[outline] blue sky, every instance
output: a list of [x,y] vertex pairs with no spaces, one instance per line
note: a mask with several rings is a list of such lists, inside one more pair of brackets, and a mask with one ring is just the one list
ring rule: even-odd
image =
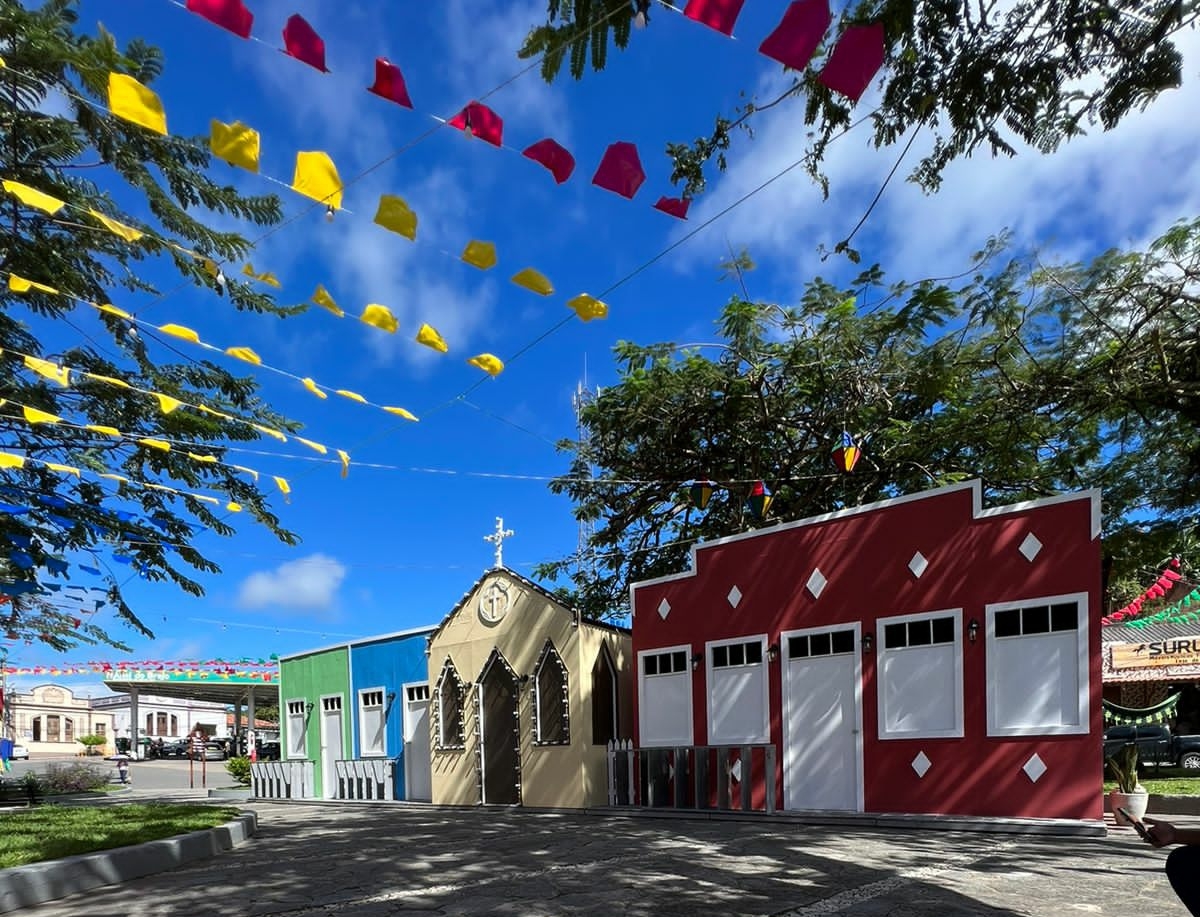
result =
[[[422,419],[415,425],[337,397],[321,402],[290,380],[259,372],[266,399],[307,426],[304,435],[354,457],[348,479],[301,447],[266,441],[229,459],[291,480],[291,503],[274,500],[283,523],[304,539],[291,549],[242,518],[233,539],[201,533],[195,545],[222,567],[198,600],[164,584],[129,583],[128,600],[157,635],[150,641],[114,628],[133,644],[132,660],[259,657],[438,621],[493,561],[484,539],[500,515],[516,535],[505,544],[506,565],[528,576],[536,563],[573,552],[578,532],[567,499],[550,495],[545,482],[567,466],[552,444],[575,433],[571,396],[585,372],[591,386],[614,382],[613,343],[711,340],[713,319],[733,291],[716,267],[729,250],[747,248],[760,266],[748,279],[752,297],[789,303],[812,277],[844,278],[853,267],[817,256],[852,229],[899,151],[872,149],[864,127],[830,146],[828,201],[799,168],[704,230],[605,299],[612,310],[607,321],[572,322],[524,350],[569,313],[564,302],[581,291],[598,294],[735,200],[802,156],[806,132],[798,102],[762,114],[753,140],[737,138],[729,166],[682,224],[650,208],[660,194],[673,195],[664,144],[701,136],[749,90],[766,99],[785,77],[755,49],[786,9],[785,0],[747,4],[733,41],[662,9],[601,74],[546,86],[534,68],[486,100],[505,120],[505,143],[516,150],[549,135],[574,152],[577,172],[564,186],[514,151],[498,150],[446,127],[420,140],[430,127],[527,67],[514,52],[546,7],[541,0],[481,4],[458,0],[387,5],[353,0],[250,0],[256,41],[241,41],[167,0],[84,0],[84,23],[100,21],[123,42],[139,36],[165,49],[167,71],[156,84],[173,134],[206,135],[210,118],[248,123],[263,135],[262,173],[289,182],[297,150],[328,151],[345,182],[369,169],[345,191],[344,211],[330,224],[304,197],[217,161],[213,172],[248,193],[279,192],[290,224],[261,243],[252,262],[282,279],[281,300],[302,302],[322,282],[352,315],[369,302],[387,304],[401,320],[396,336],[316,310],[288,320],[238,314],[211,293],[190,288],[152,304],[150,298],[117,301],[146,321],[189,325],[214,344],[251,346],[274,366],[413,411]],[[1108,246],[1141,245],[1178,218],[1200,212],[1196,70],[1200,40],[1184,33],[1188,81],[1115,130],[1084,137],[1049,157],[1025,150],[1014,161],[981,157],[952,165],[937,197],[895,182],[856,241],[867,263],[879,261],[893,279],[958,273],[989,236],[1010,227],[1019,246],[1041,245],[1053,256],[1081,258]],[[637,142],[648,180],[632,203],[589,185],[605,146],[617,140]],[[282,26],[291,13],[302,14],[326,40],[330,74],[322,74],[278,52]],[[404,110],[365,92],[378,54],[401,66],[417,110]],[[371,224],[382,193],[402,195],[421,218],[415,244]],[[98,649],[60,657],[44,648],[13,647],[17,665],[123,658]],[[456,260],[470,238],[495,241],[501,263],[484,274]],[[545,299],[512,285],[507,278],[528,265],[551,277],[557,292]],[[483,350],[510,361],[506,371],[461,398],[483,375],[464,360]],[[437,326],[452,349],[442,356],[412,342],[421,321]]]

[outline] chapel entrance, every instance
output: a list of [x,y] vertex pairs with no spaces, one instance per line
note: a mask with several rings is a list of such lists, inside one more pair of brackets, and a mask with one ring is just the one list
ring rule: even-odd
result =
[[518,712],[518,682],[515,674],[498,652],[493,652],[476,688],[479,709],[482,803],[494,805],[520,805],[520,795],[519,719]]

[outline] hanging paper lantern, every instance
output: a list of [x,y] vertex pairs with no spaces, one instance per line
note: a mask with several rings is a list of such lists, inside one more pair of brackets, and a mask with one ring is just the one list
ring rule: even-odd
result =
[[703,511],[707,506],[713,494],[714,490],[712,482],[707,480],[699,480],[692,483],[690,490],[690,496],[693,503],[698,509]]
[[543,166],[549,170],[558,184],[565,182],[572,174],[576,165],[574,157],[563,147],[551,138],[547,138],[533,144],[525,149],[522,155]]
[[767,516],[773,498],[769,489],[762,480],[754,482],[748,500],[749,507],[752,514],[757,520],[762,520]]
[[376,72],[375,81],[367,90],[372,93],[407,108],[412,109],[413,105],[406,87],[404,78],[400,69],[385,58],[380,57],[375,60]]
[[832,458],[834,463],[840,471],[848,474],[853,471],[861,455],[861,450],[848,431],[843,431],[841,443],[832,452]]
[[592,180],[594,185],[629,199],[634,197],[646,178],[644,170],[640,162],[636,146],[628,142],[615,142],[608,147]]

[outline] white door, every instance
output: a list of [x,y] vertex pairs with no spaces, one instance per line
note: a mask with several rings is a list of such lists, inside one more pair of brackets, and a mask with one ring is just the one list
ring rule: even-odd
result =
[[429,689],[427,685],[415,685],[405,687],[406,699],[403,724],[404,733],[405,799],[412,801],[431,802],[431,756],[429,710]]
[[334,762],[343,759],[342,697],[339,695],[322,697],[321,741],[321,750],[323,798],[331,799],[336,797],[337,779]]
[[861,754],[861,706],[858,625],[800,631],[782,635],[785,650],[783,687],[784,723],[784,799],[786,809],[813,810],[862,810]]

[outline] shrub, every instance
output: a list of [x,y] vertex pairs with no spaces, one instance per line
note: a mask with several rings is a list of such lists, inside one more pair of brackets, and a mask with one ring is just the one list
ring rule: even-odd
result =
[[109,773],[92,765],[81,763],[72,763],[68,764],[50,764],[40,781],[46,794],[60,794],[82,792],[102,788],[109,783]]
[[102,735],[82,735],[76,740],[85,746],[85,755],[100,755],[102,747],[107,745],[107,737]]
[[235,757],[227,760],[225,766],[228,773],[240,784],[246,786],[250,785],[251,781],[251,765],[248,757]]

